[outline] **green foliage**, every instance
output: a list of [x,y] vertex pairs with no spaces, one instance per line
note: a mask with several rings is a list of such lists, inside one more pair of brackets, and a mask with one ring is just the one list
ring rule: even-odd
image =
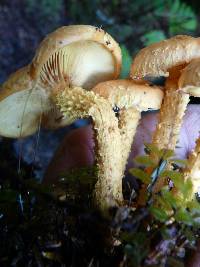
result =
[[61,174],[59,184],[63,189],[65,193],[66,199],[69,202],[71,200],[74,202],[82,201],[91,200],[92,192],[95,184],[97,180],[97,168],[95,167],[83,167],[85,168],[73,169],[66,173]]
[[[77,255],[74,266],[79,266],[84,262],[84,266],[90,266],[91,258],[97,259],[93,266],[113,266],[113,259],[120,259],[120,266],[127,267],[154,266],[180,266],[183,262],[183,250],[194,247],[196,240],[199,236],[200,218],[200,205],[194,195],[192,182],[190,179],[184,180],[181,173],[181,169],[166,169],[167,166],[175,161],[173,150],[160,150],[152,144],[146,144],[146,155],[136,158],[137,164],[141,164],[142,168],[135,168],[130,171],[139,180],[139,187],[135,192],[136,194],[132,202],[130,199],[128,206],[122,206],[111,213],[109,218],[101,218],[92,205],[92,193],[96,180],[96,168],[81,168],[61,175],[59,183],[55,186],[48,186],[38,183],[33,179],[25,179],[21,176],[14,184],[9,181],[4,181],[0,193],[0,226],[2,230],[0,236],[3,245],[0,254],[0,259],[4,258],[4,263],[10,266],[13,258],[19,266],[27,266],[35,262],[47,266],[61,266],[65,264],[71,266],[72,262],[66,251],[72,251]],[[154,192],[156,182],[165,177],[174,184],[175,192],[167,184]],[[114,266],[119,266],[118,261]],[[109,241],[115,240],[114,244]]]
[[123,78],[121,79],[125,78],[129,76],[130,69],[132,61],[132,58],[128,50],[125,45],[123,45],[121,46],[122,56],[122,67],[121,71],[120,78]]
[[150,166],[154,165],[154,162],[149,156],[145,155],[143,156],[139,156],[134,159],[134,161],[138,164],[145,166]]
[[[112,35],[119,42],[124,46],[130,50],[131,54],[136,52],[141,46],[148,45],[162,40],[174,35],[192,33],[197,29],[197,19],[195,13],[189,5],[180,0],[160,0],[148,1],[142,0],[130,1],[126,0],[122,2],[120,1],[110,1],[109,6],[105,0],[101,1],[97,0],[93,1],[83,0],[85,1],[72,0],[68,0],[68,14],[73,22],[77,23],[92,24],[97,26],[101,26]],[[125,77],[124,73],[129,73],[125,70],[121,77]],[[127,54],[126,50],[122,52]]]
[[179,0],[174,0],[176,1],[172,1],[172,5],[170,9],[169,10],[170,15],[169,18],[169,33],[172,35],[177,34],[182,32],[195,31],[195,30],[197,26],[197,21],[196,16],[194,12],[191,7],[184,3]]
[[[124,241],[129,241],[127,245],[126,244],[124,249],[126,254],[131,260],[131,266],[136,267],[141,266],[141,264],[144,258],[147,256],[149,247],[148,246],[148,240],[146,234],[143,232],[138,232],[132,235],[131,234],[131,238],[127,236],[122,238],[124,238]],[[129,239],[126,239],[127,238]]]
[[[134,200],[136,206],[132,215],[133,232],[126,234],[124,239],[123,233],[121,239],[125,245],[125,252],[128,257],[124,266],[139,266],[144,260],[157,266],[164,266],[163,262],[169,266],[182,266],[183,262],[179,254],[179,245],[181,250],[184,246],[181,241],[182,239],[188,247],[193,246],[197,236],[199,236],[200,216],[200,204],[195,196],[191,179],[184,179],[181,169],[167,169],[165,168],[177,161],[173,159],[175,153],[170,150],[159,150],[155,145],[149,144],[145,144],[146,155],[137,157],[135,161],[143,167],[130,169],[130,173],[140,181],[142,187],[136,193],[137,195]],[[151,242],[161,234],[162,236],[161,243],[166,242],[165,246],[168,254],[170,252],[171,258],[166,255],[165,251],[151,252]],[[134,236],[134,232],[144,234],[145,244],[145,255],[141,254],[137,249],[141,247],[141,244],[132,244]],[[159,180],[164,178],[168,179],[168,183],[155,190],[155,185]],[[174,238],[176,241],[176,249],[171,243]],[[173,190],[170,189],[173,183]],[[171,231],[174,231],[173,236]],[[138,265],[133,265],[137,262]],[[133,252],[135,249],[137,253]]]
[[149,209],[150,213],[154,216],[156,220],[163,222],[165,222],[168,218],[168,216],[166,212],[164,212],[166,211],[162,209],[157,207],[151,206]]
[[144,171],[140,169],[135,168],[131,168],[133,169],[130,169],[130,173],[134,176],[141,180],[144,184],[149,184],[151,181],[150,176]]
[[166,37],[165,33],[161,30],[154,30],[150,31],[144,34],[142,38],[141,39],[146,46],[151,45],[153,43],[161,41],[165,39],[166,39]]

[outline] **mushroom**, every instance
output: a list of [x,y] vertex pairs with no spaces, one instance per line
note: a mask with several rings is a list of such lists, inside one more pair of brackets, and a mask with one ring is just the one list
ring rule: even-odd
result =
[[121,150],[120,133],[117,120],[110,104],[107,100],[91,91],[86,91],[79,87],[70,88],[65,88],[61,94],[56,95],[57,101],[56,101],[62,113],[66,116],[74,119],[81,118],[91,117],[93,122],[93,128],[95,132],[96,150],[96,162],[98,169],[97,177],[98,179],[94,191],[94,200],[96,205],[103,211],[110,207],[119,205],[123,201],[122,190],[122,184],[123,170],[121,166],[122,163],[121,158]]
[[[101,29],[85,25],[76,25],[72,26],[65,26],[48,35],[41,44],[38,49],[32,63],[13,74],[3,85],[0,95],[0,134],[4,136],[13,137],[23,137],[34,133],[37,129],[41,121],[43,127],[56,128],[66,125],[79,118],[87,117],[91,116],[93,120],[97,143],[97,154],[96,158],[98,169],[98,180],[95,187],[94,194],[94,198],[97,206],[103,209],[116,204],[122,201],[122,190],[121,181],[117,180],[122,177],[117,166],[120,166],[119,143],[119,133],[117,120],[109,102],[89,91],[94,86],[99,82],[117,78],[120,72],[121,60],[121,52],[119,47],[112,37]],[[7,115],[5,120],[5,110]]]
[[162,76],[169,77],[167,83],[166,83],[164,100],[160,110],[159,122],[153,137],[153,142],[159,149],[165,148],[174,150],[177,142],[180,129],[185,110],[189,101],[189,94],[185,94],[181,88],[177,86],[177,80],[180,75],[180,71],[193,59],[200,57],[200,39],[187,36],[176,36],[174,37],[151,45],[141,50],[135,58],[132,65],[130,76],[134,79],[139,79]]
[[65,26],[58,29],[46,37],[40,45],[31,64],[19,70],[10,76],[8,80],[2,85],[0,92],[0,135],[8,137],[16,137],[14,138],[24,137],[34,133],[38,128],[42,119],[42,126],[49,128],[56,128],[70,124],[72,120],[63,116],[59,110],[52,96],[53,88],[58,88],[58,84],[67,84],[71,86],[82,86],[86,89],[89,90],[99,82],[117,78],[120,72],[121,60],[121,52],[118,45],[109,34],[98,28],[87,25],[75,25],[71,26]]
[[[196,60],[192,60],[190,64],[183,70],[178,83],[179,84],[179,88],[186,94],[191,95],[196,97],[200,97],[200,59],[194,59]],[[184,176],[185,180],[186,179],[190,177],[192,180],[193,184],[194,192],[200,192],[200,136],[196,141],[196,145],[195,150],[191,152],[189,156],[187,165],[183,172]]]
[[131,80],[125,79],[123,80],[114,80],[103,82],[96,85],[93,89],[94,92],[107,99],[115,111],[118,112],[118,121],[120,133],[121,141],[121,153],[122,169],[121,173],[124,174],[124,172],[128,157],[131,149],[131,145],[133,141],[138,124],[141,117],[141,112],[149,110],[156,110],[160,108],[162,102],[163,94],[162,89],[156,86],[151,86],[147,84],[138,84]]

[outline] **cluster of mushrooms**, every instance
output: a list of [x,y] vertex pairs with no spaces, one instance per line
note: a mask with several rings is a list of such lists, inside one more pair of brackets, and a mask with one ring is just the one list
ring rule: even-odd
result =
[[[91,117],[94,131],[96,162],[98,169],[98,178],[94,191],[94,202],[102,210],[119,204],[123,201],[122,188],[122,180],[135,133],[140,120],[142,111],[155,110],[160,109],[159,123],[153,137],[153,142],[159,148],[174,149],[177,142],[183,117],[188,104],[190,95],[200,96],[200,58],[200,39],[187,36],[178,36],[149,46],[143,49],[138,53],[133,61],[130,72],[130,77],[122,80],[118,79],[121,66],[121,53],[119,45],[111,36],[102,29],[86,25],[75,25],[61,27],[46,37],[41,43],[31,63],[12,74],[6,82],[1,86],[0,95],[0,135],[15,138],[21,138],[35,133],[41,126],[50,129],[54,129],[68,125],[77,119]],[[184,171],[185,177],[192,177],[197,190],[200,177],[200,138],[196,143],[196,149],[190,154],[188,167]],[[166,76],[166,83],[164,88],[154,86],[147,82],[148,78]]]

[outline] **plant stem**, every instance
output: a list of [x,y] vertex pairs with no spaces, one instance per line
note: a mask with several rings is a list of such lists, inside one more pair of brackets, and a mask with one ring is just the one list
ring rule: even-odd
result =
[[119,117],[119,126],[121,138],[121,142],[122,144],[121,149],[122,157],[123,173],[125,170],[126,166],[129,155],[131,150],[131,146],[133,142],[133,141],[139,121],[141,117],[141,112],[134,108],[130,108],[126,109],[122,109],[120,112]]

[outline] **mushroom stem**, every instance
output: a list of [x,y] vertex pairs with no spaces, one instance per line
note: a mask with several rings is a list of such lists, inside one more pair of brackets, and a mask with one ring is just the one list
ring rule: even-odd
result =
[[129,157],[130,152],[133,141],[139,121],[141,117],[141,112],[139,111],[135,108],[130,108],[126,109],[122,109],[119,115],[119,126],[121,137],[121,144],[122,142],[121,152],[123,171],[124,173],[126,166],[128,157]]
[[[153,141],[152,139],[153,144],[157,146],[160,149],[165,149],[174,150],[176,146],[178,140],[181,127],[183,119],[189,100],[190,95],[183,92],[177,89],[177,82],[171,80],[167,80],[166,88],[166,94],[160,110],[159,117],[159,122],[153,135]],[[154,187],[154,192],[158,192],[166,184],[166,180],[164,177],[159,179],[156,183]],[[171,166],[169,163],[166,168],[170,170]]]
[[185,179],[191,178],[192,180],[194,191],[194,193],[197,193],[199,191],[200,187],[200,139],[199,137],[196,141],[196,145],[195,150],[191,152],[188,159],[187,166],[184,170],[183,172],[184,176],[184,180]]
[[174,150],[177,142],[180,131],[181,126],[186,109],[189,102],[189,94],[184,93],[176,89],[171,89],[167,90],[166,91],[166,95],[165,95],[163,103],[160,110],[159,121],[153,136],[153,144],[154,144],[160,149],[164,149],[162,148]]
[[121,145],[120,132],[118,128],[118,121],[108,101],[90,91],[86,91],[79,87],[74,87],[73,89],[67,88],[63,91],[56,92],[56,102],[64,116],[70,117],[74,119],[89,117],[92,117],[93,121],[94,129],[96,133],[97,150],[96,157],[96,161],[98,169],[98,180],[95,186],[94,193],[94,199],[95,203],[101,210],[105,210],[110,207],[118,205],[122,200],[122,184],[123,170],[121,160]]

